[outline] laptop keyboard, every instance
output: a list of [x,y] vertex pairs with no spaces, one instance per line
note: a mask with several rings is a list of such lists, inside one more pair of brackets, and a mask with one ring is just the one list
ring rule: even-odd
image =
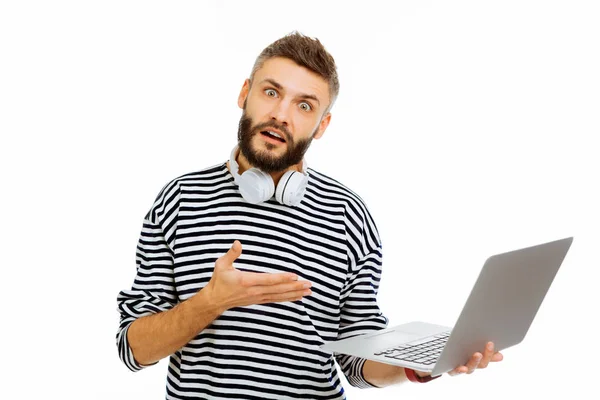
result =
[[392,347],[376,353],[374,354],[379,356],[382,355],[386,357],[427,365],[435,364],[441,353],[450,335],[450,332],[445,332],[443,333],[413,342],[406,343],[401,345]]

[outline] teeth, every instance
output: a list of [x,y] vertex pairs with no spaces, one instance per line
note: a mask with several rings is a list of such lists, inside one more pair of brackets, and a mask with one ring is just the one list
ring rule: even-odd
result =
[[278,134],[274,132],[270,131],[268,131],[269,134],[278,138],[282,139],[282,137]]

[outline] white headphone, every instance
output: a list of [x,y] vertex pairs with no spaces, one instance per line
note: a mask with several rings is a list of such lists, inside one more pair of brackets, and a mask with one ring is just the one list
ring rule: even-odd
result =
[[275,191],[274,183],[270,175],[257,168],[250,168],[239,175],[239,166],[236,160],[238,149],[237,144],[231,152],[230,161],[230,169],[236,183],[239,187],[240,192],[245,200],[253,204],[257,204],[269,200],[275,194],[276,199],[279,203],[290,206],[296,206],[300,204],[306,189],[308,182],[307,165],[304,159],[302,163],[302,173],[295,171],[287,171],[281,178]]

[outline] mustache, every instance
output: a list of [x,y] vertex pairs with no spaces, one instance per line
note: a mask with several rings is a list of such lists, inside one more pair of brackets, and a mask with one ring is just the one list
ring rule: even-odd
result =
[[259,132],[267,129],[264,128],[274,128],[280,131],[285,137],[286,142],[292,142],[292,138],[290,133],[284,125],[280,125],[275,122],[271,121],[266,122],[261,124],[259,124],[253,129],[257,132]]

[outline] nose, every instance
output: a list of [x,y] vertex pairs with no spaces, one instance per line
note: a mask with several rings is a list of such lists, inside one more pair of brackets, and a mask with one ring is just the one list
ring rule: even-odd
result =
[[288,125],[290,116],[289,117],[290,109],[290,102],[282,100],[274,105],[271,111],[270,115],[271,119],[276,120],[280,124],[287,126]]

